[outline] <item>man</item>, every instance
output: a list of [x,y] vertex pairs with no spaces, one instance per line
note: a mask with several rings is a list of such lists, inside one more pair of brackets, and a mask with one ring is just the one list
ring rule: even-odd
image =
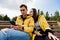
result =
[[18,16],[16,20],[16,24],[21,26],[23,31],[27,33],[28,35],[29,33],[31,38],[32,34],[32,33],[34,29],[34,22],[33,18],[27,15],[27,12],[28,10],[26,5],[22,4],[20,7],[20,10],[22,15]]
[[30,38],[28,34],[22,31],[19,30],[21,29],[18,24],[17,26],[14,21],[10,21],[11,25],[12,23],[11,28],[5,28],[0,30],[0,40],[30,40]]

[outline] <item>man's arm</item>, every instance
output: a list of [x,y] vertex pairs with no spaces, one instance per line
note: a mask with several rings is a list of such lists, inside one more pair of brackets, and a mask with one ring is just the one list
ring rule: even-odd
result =
[[28,25],[25,25],[24,30],[26,32],[33,32],[34,28],[34,20],[31,16],[30,21]]

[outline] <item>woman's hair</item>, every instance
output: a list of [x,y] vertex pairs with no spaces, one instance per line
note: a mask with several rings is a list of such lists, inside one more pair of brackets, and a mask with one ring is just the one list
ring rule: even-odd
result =
[[35,8],[32,8],[33,12],[33,16],[32,17],[34,18],[34,22],[36,22],[38,20],[38,16],[37,11]]

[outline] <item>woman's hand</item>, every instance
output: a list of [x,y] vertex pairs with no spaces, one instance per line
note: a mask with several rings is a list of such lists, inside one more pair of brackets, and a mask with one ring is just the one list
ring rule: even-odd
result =
[[40,34],[40,31],[37,31],[34,33],[38,36],[42,36],[42,34]]
[[58,38],[51,33],[49,31],[48,35],[49,39],[53,38],[53,40],[60,40]]

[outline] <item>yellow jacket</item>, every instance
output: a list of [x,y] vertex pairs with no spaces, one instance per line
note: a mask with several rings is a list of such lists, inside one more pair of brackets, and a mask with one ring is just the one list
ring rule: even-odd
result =
[[38,22],[40,26],[44,32],[48,29],[50,29],[50,30],[52,29],[48,26],[50,26],[47,22],[44,15],[40,15],[38,18]]
[[32,33],[34,29],[34,21],[32,17],[28,16],[27,17],[23,23],[23,21],[21,17],[19,16],[18,15],[16,22],[16,24],[21,25],[24,23],[24,32],[26,32],[30,34],[32,37]]

